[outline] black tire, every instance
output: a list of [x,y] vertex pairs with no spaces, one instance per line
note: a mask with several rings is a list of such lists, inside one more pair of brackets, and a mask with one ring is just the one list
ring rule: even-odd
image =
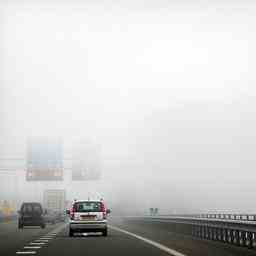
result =
[[106,237],[108,235],[108,231],[107,228],[103,230],[102,235]]
[[23,224],[22,223],[18,223],[18,227],[19,229],[23,229]]
[[69,229],[69,237],[73,237],[74,235],[73,230],[71,229]]
[[41,228],[44,229],[45,228],[45,224],[41,224]]
[[54,225],[55,225],[55,221],[52,221],[51,224]]

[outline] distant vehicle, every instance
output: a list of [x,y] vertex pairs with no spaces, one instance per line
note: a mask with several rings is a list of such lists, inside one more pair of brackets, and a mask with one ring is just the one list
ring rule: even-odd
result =
[[57,221],[61,222],[65,222],[67,218],[66,211],[62,211],[60,212],[56,212],[57,216]]
[[43,205],[45,209],[52,211],[57,212],[60,214],[64,212],[65,208],[66,197],[65,194],[65,190],[61,189],[55,189],[51,190],[45,190],[43,196]]
[[66,212],[70,215],[69,230],[69,236],[71,237],[77,232],[81,233],[82,232],[102,232],[102,236],[107,236],[107,216],[110,212],[110,210],[106,209],[106,207],[103,201],[99,200],[76,200],[73,205],[71,210]]
[[45,222],[46,223],[50,223],[54,225],[55,224],[60,221],[60,214],[56,211],[54,211],[50,209],[46,209],[44,212],[44,217],[43,215]]
[[22,204],[21,209],[17,212],[19,213],[18,224],[18,228],[22,228],[25,226],[40,226],[41,228],[45,228],[45,221],[43,215],[43,210],[41,204],[36,202],[26,202]]

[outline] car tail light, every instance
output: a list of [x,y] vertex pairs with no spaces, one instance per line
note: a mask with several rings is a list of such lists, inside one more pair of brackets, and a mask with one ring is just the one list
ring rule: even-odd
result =
[[75,205],[73,205],[70,211],[70,219],[73,220],[74,220],[74,216],[76,211],[76,209]]
[[104,203],[102,201],[101,203],[101,211],[103,214],[103,219],[106,219],[107,215],[106,211],[106,207]]

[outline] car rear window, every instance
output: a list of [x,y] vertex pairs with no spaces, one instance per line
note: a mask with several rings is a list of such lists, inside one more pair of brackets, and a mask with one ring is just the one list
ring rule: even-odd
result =
[[22,212],[25,213],[29,214],[33,213],[40,214],[42,213],[42,208],[40,204],[24,204],[22,207]]
[[74,207],[77,212],[100,212],[102,211],[101,202],[93,201],[86,201],[84,202],[78,202],[74,204]]

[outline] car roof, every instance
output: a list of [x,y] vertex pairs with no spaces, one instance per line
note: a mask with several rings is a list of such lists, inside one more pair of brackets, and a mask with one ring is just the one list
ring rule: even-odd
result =
[[41,203],[37,202],[23,202],[22,205],[27,204],[34,204],[41,205]]
[[75,200],[74,203],[81,202],[102,202],[102,200],[98,199],[87,199],[83,200],[79,199],[80,200]]

